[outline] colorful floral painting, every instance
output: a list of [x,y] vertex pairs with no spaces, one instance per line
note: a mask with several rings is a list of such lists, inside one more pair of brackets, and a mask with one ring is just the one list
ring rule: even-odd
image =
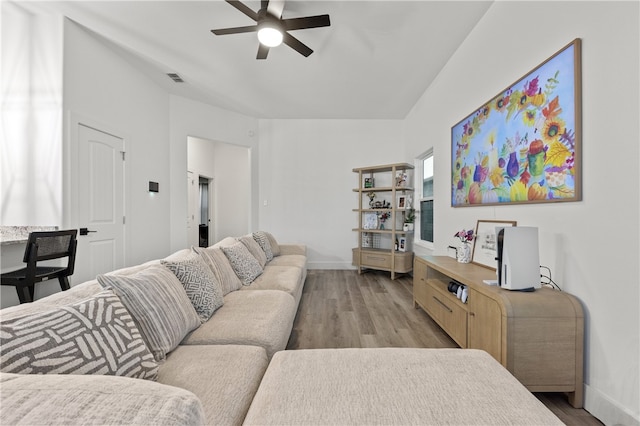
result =
[[576,201],[581,199],[579,159],[580,135],[580,40],[576,39],[537,68],[481,107],[452,128],[452,207],[508,203],[530,203],[564,201]]

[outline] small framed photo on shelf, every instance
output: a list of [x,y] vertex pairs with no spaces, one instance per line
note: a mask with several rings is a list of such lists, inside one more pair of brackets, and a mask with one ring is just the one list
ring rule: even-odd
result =
[[364,229],[377,229],[378,227],[378,217],[377,213],[373,212],[366,212],[368,213],[364,213],[363,228]]
[[400,237],[398,240],[398,251],[403,252],[407,251],[406,250],[407,241],[406,237]]
[[374,188],[374,178],[372,177],[365,177],[364,180],[364,188]]
[[397,203],[397,209],[405,209],[407,206],[407,197],[403,195],[402,196],[398,196]]
[[475,235],[476,235],[473,246],[472,259],[472,263],[492,269],[496,270],[497,264],[496,260],[497,254],[497,230],[506,227],[516,226],[518,222],[514,221],[486,220],[478,220]]

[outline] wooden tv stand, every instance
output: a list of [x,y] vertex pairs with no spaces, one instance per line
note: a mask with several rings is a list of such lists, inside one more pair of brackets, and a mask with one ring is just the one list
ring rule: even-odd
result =
[[[583,404],[583,359],[584,315],[580,302],[570,294],[546,288],[539,289],[534,292],[516,292],[484,284],[483,279],[496,279],[495,271],[478,265],[458,263],[455,259],[444,256],[415,256],[414,263],[413,294],[415,306],[424,309],[460,347],[486,350],[532,392],[566,392],[572,407],[581,408]],[[466,305],[446,288],[451,280],[468,286],[468,299]]]

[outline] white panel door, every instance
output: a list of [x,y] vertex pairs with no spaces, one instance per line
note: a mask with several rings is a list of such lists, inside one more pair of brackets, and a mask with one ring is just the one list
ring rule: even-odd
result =
[[123,267],[125,255],[124,248],[124,139],[78,124],[78,224],[80,228],[78,235],[78,242],[74,280],[77,284],[92,279],[97,275]]

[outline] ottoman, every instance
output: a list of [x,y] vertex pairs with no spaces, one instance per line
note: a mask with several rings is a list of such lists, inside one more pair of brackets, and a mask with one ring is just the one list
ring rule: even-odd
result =
[[243,424],[277,425],[394,424],[413,424],[532,424],[559,425],[564,424],[502,366],[484,351],[465,349],[371,348],[321,349],[282,351],[275,354],[265,374]]

